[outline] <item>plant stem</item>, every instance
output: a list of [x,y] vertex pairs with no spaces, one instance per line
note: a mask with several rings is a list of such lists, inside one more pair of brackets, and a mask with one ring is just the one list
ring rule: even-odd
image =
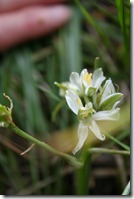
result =
[[116,150],[104,148],[92,148],[88,150],[90,153],[102,153],[115,154],[129,155],[130,155],[130,151]]
[[122,194],[123,195],[129,195],[130,193],[130,181],[129,181]]
[[80,168],[75,170],[76,174],[76,189],[77,195],[88,195],[89,191],[89,189],[88,184],[90,175],[91,159],[91,154],[88,153],[88,151],[83,151],[83,153],[80,157],[81,162],[83,162],[83,167]]
[[128,151],[130,151],[130,147],[123,143],[118,140],[111,135],[107,133],[105,133],[105,135],[117,144],[121,146],[123,148]]
[[63,153],[59,151],[58,151],[44,142],[40,141],[32,136],[26,133],[17,127],[14,123],[10,123],[9,125],[9,129],[11,130],[20,136],[24,138],[29,141],[30,141],[35,144],[43,148],[56,155],[65,159],[71,163],[71,164],[77,168],[79,168],[83,166],[82,162],[79,161],[74,157],[70,155]]

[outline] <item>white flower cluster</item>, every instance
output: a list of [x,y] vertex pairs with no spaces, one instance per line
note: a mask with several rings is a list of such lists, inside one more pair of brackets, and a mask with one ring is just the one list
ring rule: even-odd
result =
[[[87,69],[82,70],[81,74],[75,73],[77,72],[72,72],[70,76],[70,82],[65,82],[61,84],[60,84],[56,82],[55,83],[59,88],[60,86],[60,95],[65,97],[67,103],[70,109],[77,115],[79,120],[78,133],[78,140],[79,140],[77,145],[73,151],[73,155],[74,154],[79,150],[81,149],[88,135],[89,129],[93,132],[96,137],[101,140],[105,140],[105,136],[101,133],[100,129],[96,121],[107,120],[118,120],[119,118],[119,108],[117,108],[117,105],[120,101],[122,97],[122,93],[116,92],[115,88],[111,80],[111,79],[106,80],[105,75],[104,77],[103,72],[101,68],[99,68],[95,70],[93,74],[92,73],[88,73]],[[106,81],[104,82],[105,79]]]

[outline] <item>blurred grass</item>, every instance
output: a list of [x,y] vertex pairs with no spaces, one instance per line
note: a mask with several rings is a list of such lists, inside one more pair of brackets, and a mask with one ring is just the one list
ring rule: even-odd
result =
[[[124,96],[121,106],[121,118],[119,122],[111,123],[101,123],[103,131],[107,131],[126,144],[130,145],[130,123],[130,107],[129,100],[130,70],[130,1],[110,0],[106,1],[102,0],[86,1],[87,0],[79,1],[77,0],[71,5],[74,11],[74,14],[70,22],[57,32],[52,34],[47,37],[43,37],[34,41],[30,41],[21,45],[15,47],[0,55],[0,101],[7,105],[7,103],[2,95],[4,92],[12,98],[14,103],[13,117],[16,124],[27,132],[40,139],[46,140],[53,146],[61,151],[71,152],[77,141],[77,128],[71,128],[77,124],[77,120],[65,104],[58,111],[54,111],[59,99],[58,90],[53,81],[68,81],[69,75],[73,70],[79,72],[86,67],[89,71],[93,71],[94,59],[100,56],[99,67],[102,67],[106,76],[111,78],[119,87]],[[27,154],[27,158],[18,156],[18,151],[26,148],[30,145],[26,141],[17,137],[4,129],[0,129],[0,132],[6,141],[1,141],[0,150],[0,168],[2,172],[0,179],[1,186],[0,193],[8,195],[22,195],[26,193],[37,195],[74,195],[79,194],[74,173],[66,163],[51,155],[35,147]],[[103,145],[91,135],[87,140],[85,144],[85,149],[90,146]],[[117,147],[114,143],[107,139],[106,143],[103,143],[104,146],[113,147]],[[129,176],[129,163],[125,167],[125,176]],[[90,186],[90,193],[94,194],[95,187]],[[89,165],[91,168],[95,161],[91,160]],[[115,194],[121,194],[118,189]],[[87,180],[92,181],[91,175]],[[130,162],[128,156],[126,162]],[[107,195],[112,194],[109,190]]]

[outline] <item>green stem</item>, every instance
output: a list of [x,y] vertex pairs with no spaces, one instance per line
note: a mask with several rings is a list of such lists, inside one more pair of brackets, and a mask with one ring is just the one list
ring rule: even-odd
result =
[[63,153],[59,151],[58,151],[44,142],[40,141],[37,139],[26,133],[17,127],[14,123],[10,123],[9,125],[9,129],[11,130],[20,136],[24,138],[29,141],[30,141],[35,144],[36,144],[41,147],[58,156],[62,158],[63,158],[68,161],[74,166],[77,168],[79,168],[83,166],[82,162],[79,161],[74,157],[70,155]]
[[122,194],[123,195],[129,195],[130,193],[130,181],[129,181]]
[[90,153],[102,153],[115,154],[128,155],[130,155],[130,151],[114,150],[112,149],[102,148],[92,148],[88,150]]
[[105,135],[117,144],[121,146],[123,148],[128,151],[130,151],[130,147],[123,143],[118,140],[111,135],[105,132]]
[[76,174],[76,189],[77,195],[88,195],[89,193],[89,189],[88,185],[90,173],[91,161],[91,154],[88,153],[88,151],[84,151],[81,153],[83,153],[80,157],[80,161],[83,162],[83,167],[80,168],[75,170]]

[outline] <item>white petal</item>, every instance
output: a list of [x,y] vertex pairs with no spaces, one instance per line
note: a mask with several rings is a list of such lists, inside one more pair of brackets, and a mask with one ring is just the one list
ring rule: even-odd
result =
[[113,109],[115,109],[120,102],[121,101],[117,101],[117,103],[116,101],[112,108]]
[[76,93],[76,92],[71,90],[67,90],[66,93],[65,97],[68,105],[71,110],[76,114],[78,114],[79,109],[83,107],[83,105],[80,98],[79,97]]
[[88,135],[88,126],[81,122],[78,127],[78,143],[76,147],[74,148],[73,153],[74,154],[81,149]]
[[111,94],[105,97],[105,100],[104,98],[102,102],[101,100],[100,106],[100,110],[106,110],[115,109],[121,100],[123,96],[123,94],[121,93],[114,93],[112,94]]
[[93,120],[88,124],[90,125],[88,125],[90,129],[94,134],[97,138],[103,141],[105,140],[105,136],[101,133],[99,128],[95,121]]
[[98,120],[114,120],[112,121],[120,119],[119,118],[119,110],[121,109],[117,108],[116,109],[105,111],[100,111],[94,114],[93,114],[92,118],[97,121]]
[[100,103],[101,105],[104,100],[105,102],[106,97],[114,93],[115,93],[115,89],[113,84],[111,80],[112,79],[110,79],[106,81],[104,86],[103,89],[104,89]]
[[80,75],[81,83],[83,79],[83,76],[87,73],[88,73],[87,69],[83,69]]
[[80,79],[82,83],[85,87],[86,88],[88,88],[92,86],[92,74],[90,73],[88,73],[87,69],[83,69],[80,75]]
[[80,90],[82,89],[81,85],[80,78],[79,74],[75,72],[72,72],[70,76],[70,82]]
[[98,70],[97,68],[93,74],[93,78],[92,79],[93,83],[93,87],[97,88],[97,90],[98,90],[102,83],[105,79],[105,76],[103,76],[103,72],[101,68],[98,68]]

